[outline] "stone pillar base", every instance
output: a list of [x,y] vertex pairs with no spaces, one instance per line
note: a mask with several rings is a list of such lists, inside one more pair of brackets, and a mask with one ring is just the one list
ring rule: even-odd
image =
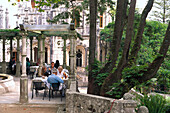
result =
[[24,78],[20,78],[20,103],[28,103],[28,79],[26,75],[21,75],[25,77]]
[[76,79],[75,75],[69,75],[69,79],[72,81],[76,81]]
[[39,66],[38,71],[38,76],[41,76],[42,66]]
[[2,73],[6,73],[6,62],[4,60],[2,63]]
[[21,76],[20,69],[20,62],[16,62],[16,76],[19,77]]

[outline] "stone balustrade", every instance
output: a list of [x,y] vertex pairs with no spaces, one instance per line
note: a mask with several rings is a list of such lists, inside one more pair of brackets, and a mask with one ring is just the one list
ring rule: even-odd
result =
[[[133,100],[117,100],[100,96],[79,93],[72,90],[71,91],[71,86],[74,86],[71,82],[70,89],[67,90],[66,95],[66,113],[107,113],[110,109],[110,113],[135,113],[135,109],[137,105],[137,103]],[[113,107],[112,105],[113,103]]]

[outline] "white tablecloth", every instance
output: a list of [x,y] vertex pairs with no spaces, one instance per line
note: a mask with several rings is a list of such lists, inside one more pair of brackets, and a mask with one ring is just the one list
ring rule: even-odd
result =
[[[41,77],[37,77],[33,79],[32,82],[35,81],[43,81],[45,85],[49,88],[50,88],[50,82],[49,84],[47,80],[48,78],[49,77],[45,77],[44,79]],[[66,84],[68,80],[68,77],[67,79],[63,79],[64,83]]]

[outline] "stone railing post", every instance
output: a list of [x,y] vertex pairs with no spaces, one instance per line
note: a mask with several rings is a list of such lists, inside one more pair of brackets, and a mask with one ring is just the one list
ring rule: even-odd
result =
[[2,72],[5,73],[6,73],[6,67],[5,54],[5,45],[6,37],[2,37],[3,39],[3,55],[2,68]]
[[27,56],[26,52],[27,54],[26,49],[26,39],[27,35],[26,32],[23,31],[20,33],[22,37],[22,74],[20,80],[20,103],[27,103],[28,101],[28,79],[26,73],[26,56]]
[[17,53],[16,66],[16,76],[19,77],[21,75],[20,70],[20,63],[19,59],[20,51],[20,37],[19,36],[15,37],[17,38]]
[[33,65],[32,52],[32,45],[33,37],[30,37],[30,64]]

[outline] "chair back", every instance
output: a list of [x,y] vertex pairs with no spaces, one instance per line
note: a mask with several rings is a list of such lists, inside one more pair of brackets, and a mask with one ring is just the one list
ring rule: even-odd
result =
[[60,83],[52,83],[52,90],[57,91],[59,90]]
[[40,81],[33,81],[33,88],[36,90],[41,90],[45,89],[45,85],[44,82]]

